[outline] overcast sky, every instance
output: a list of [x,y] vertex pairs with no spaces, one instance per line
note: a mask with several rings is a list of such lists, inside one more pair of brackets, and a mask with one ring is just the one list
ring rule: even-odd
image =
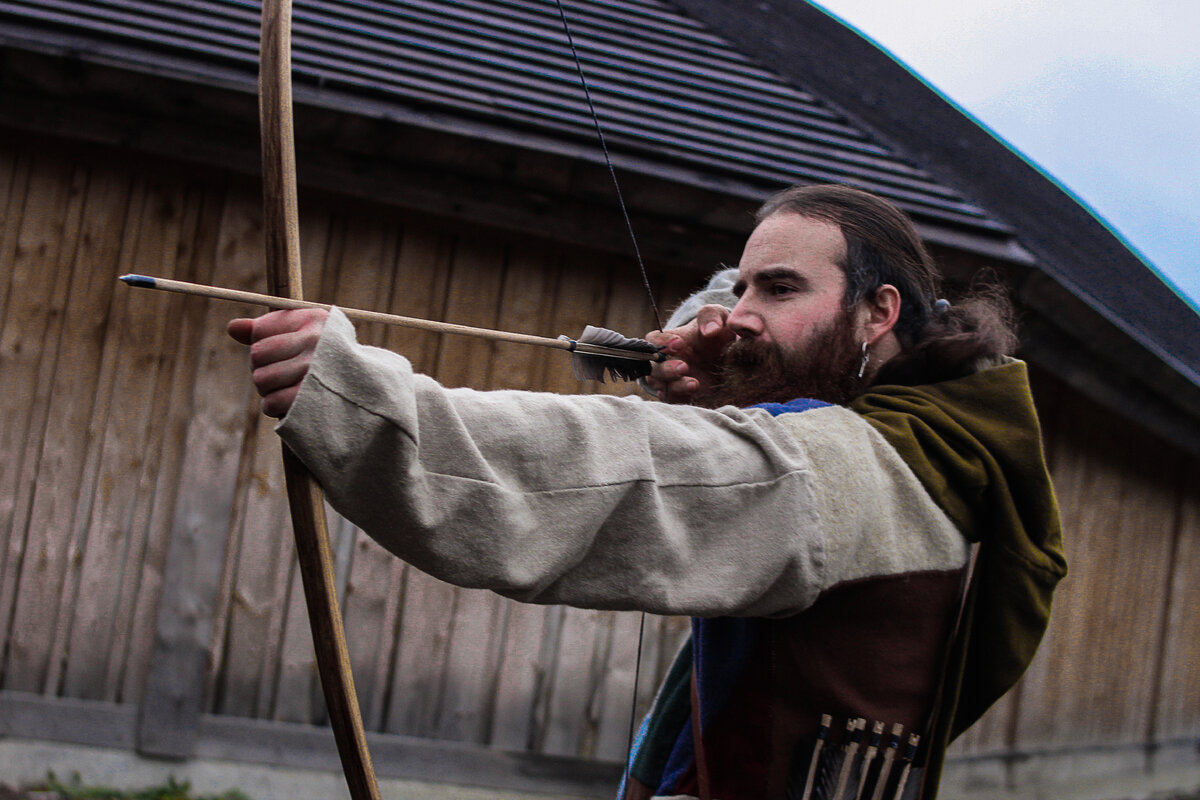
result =
[[869,36],[1078,196],[1143,255],[1164,277],[1200,308],[1200,44],[1200,0],[815,0],[819,4]]

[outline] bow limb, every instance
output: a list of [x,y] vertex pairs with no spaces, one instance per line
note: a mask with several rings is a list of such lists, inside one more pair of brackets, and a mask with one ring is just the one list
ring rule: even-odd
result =
[[[336,591],[332,556],[324,511],[323,494],[305,465],[284,445],[283,461],[297,554],[304,587],[319,672],[330,720],[352,800],[379,800],[379,793],[368,749],[353,682],[350,663]],[[276,295],[302,300],[302,289],[291,89],[290,0],[263,0],[259,86],[264,188],[264,223],[269,291]]]

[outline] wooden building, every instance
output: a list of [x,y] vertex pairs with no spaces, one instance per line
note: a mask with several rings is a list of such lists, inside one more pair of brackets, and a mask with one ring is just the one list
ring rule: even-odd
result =
[[[233,0],[16,0],[0,3],[0,713],[0,736],[120,749],[173,758],[214,758],[336,770],[294,563],[276,441],[247,383],[244,353],[224,335],[225,320],[252,310],[188,298],[134,294],[114,280],[129,271],[264,291],[255,86],[258,6]],[[707,0],[567,0],[565,10],[659,306],[670,307],[722,263],[735,263],[758,201],[788,183],[842,181],[887,195],[912,214],[954,285],[990,268],[1017,298],[1066,529],[1071,573],[1058,595],[1050,632],[1028,676],[953,748],[946,796],[1046,791],[1046,785],[1135,778],[1160,787],[1200,782],[1199,616],[1200,524],[1200,317],[1085,208],[866,40],[801,0],[748,5]],[[295,86],[306,296],[338,304],[553,336],[596,323],[634,335],[656,327],[557,8],[547,0],[308,0],[295,9]],[[438,583],[392,558],[346,523],[334,524],[338,579],[359,695],[379,775],[564,796],[609,796],[626,746],[640,621],[628,614],[524,606]],[[360,339],[397,349],[447,385],[628,392],[629,386],[578,385],[561,353],[361,325]],[[638,705],[643,707],[686,629],[686,620],[648,620]]]

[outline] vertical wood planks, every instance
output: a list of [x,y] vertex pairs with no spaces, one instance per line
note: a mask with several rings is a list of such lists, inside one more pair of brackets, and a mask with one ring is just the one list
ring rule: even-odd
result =
[[591,701],[596,690],[595,673],[596,664],[606,655],[602,648],[606,634],[604,612],[563,607],[561,627],[557,637],[553,677],[548,687],[547,711],[544,736],[539,751],[554,755],[572,756],[584,753],[594,736],[596,724],[588,712],[594,712]]
[[[501,293],[496,299],[499,309],[497,325],[501,330],[552,337],[568,331],[555,331],[553,326],[554,292],[560,269],[560,255],[522,243],[509,245]],[[547,369],[569,369],[569,356],[562,352],[496,342],[487,388],[526,390],[542,386]]]
[[71,167],[28,156],[15,159],[10,177],[0,254],[4,258],[0,294],[4,301],[0,323],[0,373],[4,378],[4,391],[0,396],[0,451],[6,456],[0,460],[0,540],[4,545],[0,560],[0,641],[7,643],[11,615],[26,550],[27,520],[18,497],[32,491],[22,480],[22,469],[36,389],[39,343],[35,348],[29,340],[30,333],[45,330],[48,287],[36,277],[49,272],[58,256],[57,248],[50,250],[65,223]]
[[[145,471],[147,502],[136,511],[130,526],[133,545],[127,555],[125,574],[137,580],[122,580],[115,613],[121,622],[106,667],[106,696],[115,700],[140,698],[146,684],[166,566],[179,487],[187,458],[185,444],[193,410],[194,381],[201,355],[197,346],[209,322],[207,304],[185,303],[171,306],[172,332],[174,339],[169,391],[164,392],[165,411],[161,429],[161,440],[154,443],[158,453],[156,468]],[[213,264],[226,197],[225,187],[203,186],[196,229],[188,228],[194,238],[186,246],[191,262],[189,273],[203,281],[212,281]]]
[[[79,254],[75,261],[60,368],[50,417],[56,421],[46,432],[45,480],[39,480],[39,494],[75,500],[70,519],[52,520],[54,500],[44,504],[47,517],[36,523],[40,529],[52,529],[64,524],[72,530],[78,576],[65,584],[52,659],[61,664],[64,651],[68,654],[64,690],[75,697],[100,698],[106,696],[105,673],[94,665],[106,663],[118,622],[114,614],[125,554],[133,543],[126,523],[141,498],[132,479],[117,486],[112,473],[143,472],[131,466],[143,458],[144,450],[104,469],[103,458],[113,425],[110,410],[117,383],[123,343],[118,331],[125,320],[124,305],[114,295],[112,276],[121,267],[123,237],[111,234],[142,226],[128,219],[141,211],[129,206],[131,198],[145,199],[142,189],[132,190],[128,176],[97,168],[92,171]],[[50,692],[58,682],[53,675],[46,688]]]
[[241,454],[228,548],[224,561],[211,638],[214,657],[210,673],[206,677],[206,695],[212,698],[207,705],[216,713],[253,717],[270,711],[289,580],[294,557],[294,544],[289,532],[290,521],[284,493],[283,470],[272,422],[253,407],[247,410],[245,427],[248,432]]
[[444,682],[457,595],[453,587],[409,567],[407,571],[394,672],[392,677],[391,696],[387,707],[385,728],[389,732],[432,738],[437,725],[445,691]]
[[1147,741],[1157,742],[1200,737],[1200,616],[1195,612],[1200,606],[1200,583],[1195,579],[1200,573],[1200,460],[1193,458],[1186,461],[1181,470],[1178,526],[1165,591],[1168,608],[1162,633],[1162,651],[1159,661],[1161,666],[1156,687],[1153,723],[1146,732]]
[[1062,510],[1070,574],[1056,594],[1049,631],[1022,686],[1015,744],[1018,748],[1140,741],[1150,716],[1159,630],[1166,603],[1161,594],[1176,524],[1175,475],[1178,468],[1175,457],[1164,459],[1131,430],[1114,427],[1105,413],[1075,394],[1053,426],[1058,430],[1053,475]]
[[51,631],[59,612],[59,597],[71,557],[72,539],[69,521],[72,498],[50,498],[68,524],[44,531],[32,528],[35,495],[63,319],[87,181],[87,170],[77,165],[59,164],[33,172],[14,256],[10,292],[0,339],[0,372],[5,378],[5,392],[0,404],[0,448],[15,457],[3,459],[0,473],[0,520],[10,532],[6,574],[22,584],[20,593],[0,606],[0,635],[7,634],[8,647],[3,687],[41,693],[50,674]]
[[[471,236],[458,236],[455,241],[444,315],[447,320],[479,327],[495,327],[498,313],[497,304],[502,284],[505,253],[495,243]],[[436,366],[431,374],[446,386],[473,386],[483,389],[491,373],[491,359],[493,343],[468,337],[443,335]]]
[[[65,653],[70,656],[66,675],[77,687],[89,682],[90,662],[106,663],[105,655],[113,651],[115,632],[114,615],[124,581],[139,583],[146,519],[155,500],[154,489],[162,463],[164,438],[173,377],[172,358],[180,343],[181,326],[172,312],[182,305],[170,300],[165,304],[114,303],[111,347],[105,355],[101,397],[96,416],[106,420],[103,436],[96,436],[95,460],[89,464],[88,496],[81,500],[77,521],[80,546],[79,597],[87,599],[76,605]],[[134,270],[156,265],[174,274],[190,275],[192,249],[203,193],[191,190],[178,179],[147,184],[141,208],[131,206],[128,213],[139,218],[137,235],[127,252]],[[102,682],[91,678],[92,691],[99,696],[110,692],[115,678],[105,669]],[[103,296],[115,293],[111,271],[105,270],[93,278],[102,282]],[[148,348],[138,337],[146,337],[156,345]]]
[[[199,338],[194,344],[201,353],[192,385],[192,413],[184,446],[187,456],[176,501],[155,640],[139,733],[139,748],[148,753],[177,756],[190,754],[202,708],[216,597],[234,510],[237,478],[250,396],[243,351],[223,331],[230,310],[212,303]],[[259,206],[243,194],[226,203],[217,249],[215,280],[230,285],[253,285],[261,257],[261,220]]]
[[496,671],[499,663],[507,601],[489,591],[456,589],[456,601],[447,650],[442,701],[437,723],[432,733],[433,738],[484,744],[492,727],[491,710]]
[[[634,687],[637,662],[641,614],[607,612],[608,636],[603,660],[595,663],[593,672],[597,686],[591,697],[588,718],[594,721],[595,732],[588,755],[601,759],[619,761],[625,758],[628,742],[628,728],[636,707]],[[646,665],[642,665],[642,675],[648,680],[655,680]],[[654,624],[647,618],[647,628]]]
[[[103,236],[106,227],[122,227],[129,182],[110,173],[99,175],[93,170],[84,202],[78,252],[65,254],[63,280],[68,291],[60,335],[47,345],[55,349],[55,355],[46,357],[55,367],[46,403],[49,409],[38,458],[28,528],[34,539],[48,544],[49,537],[38,537],[38,532],[64,532],[61,572],[52,578],[61,580],[55,600],[48,593],[40,595],[33,610],[18,605],[18,621],[24,614],[26,623],[45,627],[40,633],[49,645],[47,673],[40,690],[53,691],[59,682],[65,636],[72,616],[91,605],[77,603],[74,576],[79,567],[85,532],[90,494],[85,474],[95,438],[89,424],[97,409],[95,401],[101,380],[96,365],[102,361],[104,330],[113,289],[104,272],[115,269],[118,253],[113,237]],[[95,637],[102,642],[106,634],[102,624]]]
[[28,193],[30,176],[33,160],[32,155],[5,149],[0,152],[0,209],[4,209],[0,221],[0,309],[7,310],[9,295],[12,289],[13,267],[19,232],[24,216],[24,209]]
[[[400,315],[445,320],[448,288],[454,251],[454,238],[422,217],[413,215],[393,224],[402,227],[399,253],[387,310]],[[431,374],[435,369],[437,356],[443,337],[427,331],[390,327],[383,340],[386,347],[407,357],[417,371]]]
[[508,605],[504,628],[503,650],[495,679],[492,721],[488,737],[490,743],[501,748],[513,750],[534,749],[540,728],[535,724],[535,712],[547,685],[547,664],[543,658],[542,645],[547,636],[548,618],[557,611],[552,608],[512,602]]

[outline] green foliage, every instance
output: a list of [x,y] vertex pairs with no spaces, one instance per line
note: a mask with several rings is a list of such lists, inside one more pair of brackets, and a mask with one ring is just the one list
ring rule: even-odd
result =
[[73,775],[69,783],[61,783],[53,773],[49,773],[45,785],[30,788],[35,791],[55,793],[57,800],[249,800],[248,796],[237,790],[231,790],[220,795],[194,796],[190,794],[190,785],[187,781],[177,782],[172,776],[165,785],[138,790],[124,791],[101,786],[84,786],[78,774]]

